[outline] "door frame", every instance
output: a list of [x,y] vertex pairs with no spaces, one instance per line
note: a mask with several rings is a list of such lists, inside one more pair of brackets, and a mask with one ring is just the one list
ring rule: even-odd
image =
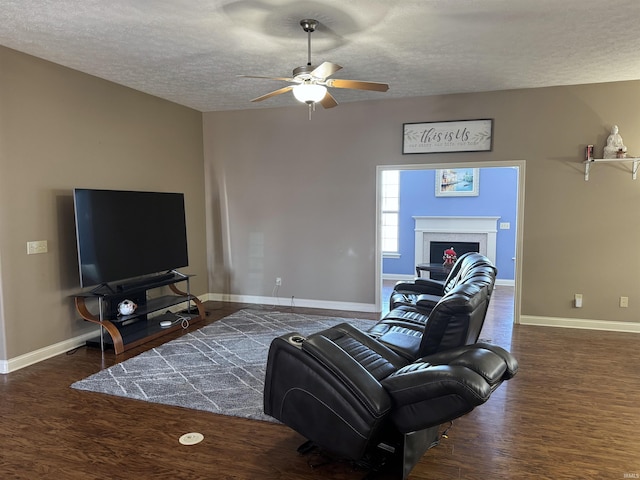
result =
[[507,168],[512,167],[518,169],[516,234],[514,284],[514,310],[513,314],[514,324],[520,324],[521,306],[522,264],[523,238],[526,160],[497,161],[438,163],[399,165],[377,165],[376,170],[376,228],[375,249],[376,253],[375,272],[375,308],[377,312],[382,312],[382,300],[381,295],[383,282],[382,275],[382,266],[383,258],[381,246],[381,184],[382,170],[427,170],[461,168]]

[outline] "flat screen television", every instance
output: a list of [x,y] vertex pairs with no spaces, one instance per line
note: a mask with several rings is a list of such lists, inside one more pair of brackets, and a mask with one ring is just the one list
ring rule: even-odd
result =
[[168,271],[187,266],[188,260],[184,194],[177,193],[85,189],[77,187],[74,192],[75,222],[81,287],[106,284]]

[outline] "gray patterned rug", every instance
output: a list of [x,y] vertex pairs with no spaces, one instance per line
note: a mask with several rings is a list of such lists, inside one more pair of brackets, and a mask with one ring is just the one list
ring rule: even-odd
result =
[[184,407],[221,414],[270,421],[274,420],[263,413],[263,388],[269,344],[275,338],[286,333],[295,332],[307,335],[346,321],[364,331],[374,324],[371,320],[351,319],[259,310],[245,309],[88,377],[71,385],[72,388],[108,394],[151,402]]

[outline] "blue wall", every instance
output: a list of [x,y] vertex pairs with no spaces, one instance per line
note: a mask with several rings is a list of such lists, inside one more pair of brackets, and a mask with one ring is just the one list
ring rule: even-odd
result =
[[499,216],[498,222],[510,222],[511,228],[507,230],[498,230],[496,263],[499,279],[514,280],[515,235],[517,208],[517,178],[518,172],[516,168],[507,167],[503,168],[481,168],[479,174],[479,195],[466,197],[435,197],[435,170],[405,170],[400,172],[399,258],[383,258],[383,274],[415,275],[415,225],[413,216]]

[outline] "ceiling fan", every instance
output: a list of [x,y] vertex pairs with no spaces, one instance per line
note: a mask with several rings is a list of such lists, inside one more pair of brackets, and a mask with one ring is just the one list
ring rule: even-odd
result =
[[318,25],[318,21],[313,19],[302,19],[299,24],[308,35],[308,61],[306,65],[295,68],[291,78],[244,75],[240,76],[247,78],[258,78],[290,82],[295,85],[287,86],[250,100],[255,103],[272,97],[292,91],[295,98],[300,101],[309,105],[310,112],[317,102],[325,108],[333,108],[339,104],[326,88],[336,88],[351,89],[386,92],[390,86],[385,83],[352,80],[334,79],[327,78],[344,67],[330,62],[324,62],[318,66],[312,66],[311,61],[311,33],[315,31]]

